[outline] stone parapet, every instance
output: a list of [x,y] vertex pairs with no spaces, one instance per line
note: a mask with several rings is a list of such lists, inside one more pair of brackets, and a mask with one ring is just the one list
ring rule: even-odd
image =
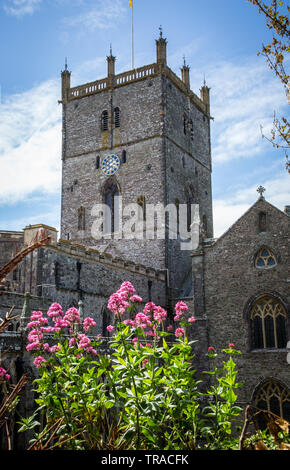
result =
[[[86,260],[92,262],[100,263],[112,267],[136,273],[136,274],[164,282],[166,282],[166,271],[152,268],[141,264],[137,264],[130,260],[125,259],[116,257],[109,253],[104,253],[92,248],[88,248],[84,246],[74,244],[69,241],[60,239],[56,246],[61,250],[61,252],[69,255],[78,257]],[[51,245],[49,248],[53,248]]]
[[193,92],[168,66],[160,68],[157,63],[154,63],[113,76],[109,79],[105,78],[74,87],[70,88],[67,95],[68,97],[67,101],[71,101],[102,92],[111,87],[116,88],[162,74],[166,75],[171,81],[177,87],[188,96],[191,100],[204,114],[208,115],[209,113],[208,105]]

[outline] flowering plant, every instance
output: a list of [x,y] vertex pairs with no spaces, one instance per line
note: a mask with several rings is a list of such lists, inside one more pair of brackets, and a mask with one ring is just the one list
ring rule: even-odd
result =
[[[204,396],[199,389],[200,381],[196,379],[193,364],[193,341],[188,341],[187,330],[196,320],[188,312],[188,307],[182,300],[175,305],[175,325],[168,325],[167,310],[149,301],[141,308],[142,300],[129,282],[124,282],[116,293],[112,294],[108,302],[108,308],[115,316],[114,324],[107,327],[110,336],[107,343],[104,338],[88,336],[88,330],[96,324],[89,316],[82,321],[76,309],[70,309],[64,313],[61,306],[55,302],[49,309],[46,316],[39,312],[33,312],[31,322],[27,325],[29,329],[27,350],[35,354],[34,365],[38,368],[39,378],[35,381],[38,409],[33,417],[23,419],[21,430],[32,429],[35,435],[31,448],[104,449],[195,449],[210,435],[205,430],[205,420],[211,427],[210,418],[202,412],[202,400]],[[38,411],[43,415],[45,426],[36,433],[35,428],[40,427],[36,418]]]

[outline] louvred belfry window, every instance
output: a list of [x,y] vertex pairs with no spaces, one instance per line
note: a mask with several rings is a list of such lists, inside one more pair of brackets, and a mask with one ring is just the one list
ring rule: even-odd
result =
[[115,128],[119,128],[120,126],[120,110],[117,106],[114,110],[114,122]]
[[108,110],[107,112],[106,110],[102,112],[101,121],[101,130],[103,131],[107,131],[108,129]]

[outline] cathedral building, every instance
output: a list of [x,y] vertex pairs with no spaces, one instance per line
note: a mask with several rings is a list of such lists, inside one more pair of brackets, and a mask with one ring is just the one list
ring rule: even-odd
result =
[[[154,63],[117,75],[115,69],[116,60],[111,51],[107,59],[107,78],[71,88],[71,73],[67,68],[61,73],[62,149],[61,229],[59,237],[55,228],[43,224],[28,226],[18,232],[0,231],[0,257],[2,266],[41,232],[51,235],[50,243],[29,253],[0,285],[0,313],[2,317],[13,305],[20,318],[0,337],[1,351],[10,347],[9,368],[14,381],[25,369],[35,375],[25,351],[25,326],[33,310],[46,310],[52,302],[58,302],[66,309],[72,306],[79,307],[81,315],[93,317],[97,323],[93,333],[107,336],[106,326],[112,322],[107,306],[108,297],[126,280],[131,282],[145,302],[152,301],[166,308],[170,315],[177,300],[184,300],[197,321],[191,326],[191,337],[198,340],[195,347],[197,374],[206,369],[206,352],[210,345],[220,350],[233,342],[242,353],[238,358],[239,382],[245,382],[239,393],[240,404],[256,403],[290,420],[290,359],[287,363],[287,349],[290,345],[289,238],[289,205],[283,212],[266,201],[263,188],[259,188],[258,200],[230,229],[216,240],[213,235],[211,172],[210,103],[209,89],[204,82],[198,97],[190,88],[189,68],[184,61],[180,78],[167,66],[167,42],[161,32],[156,44],[156,59]],[[152,207],[175,208],[172,226],[168,212],[164,212],[163,236],[157,236],[154,223],[149,237],[147,227]],[[200,231],[198,243],[190,249],[181,249],[182,243],[191,236],[193,224],[193,205],[199,208]],[[186,216],[187,237],[180,234],[182,214]],[[25,405],[27,410],[32,407],[32,399],[27,391]],[[129,227],[130,236],[123,236],[124,223]],[[101,236],[94,230],[100,217]],[[153,211],[153,223],[157,217]]]

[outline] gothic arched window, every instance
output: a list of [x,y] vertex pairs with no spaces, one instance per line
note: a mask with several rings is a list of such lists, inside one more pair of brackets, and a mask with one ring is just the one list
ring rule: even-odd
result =
[[290,393],[284,386],[277,382],[273,380],[268,380],[260,386],[255,394],[255,403],[258,408],[269,411],[289,421],[290,419]]
[[257,300],[252,306],[250,314],[252,337],[252,346],[254,349],[277,348],[286,348],[287,339],[286,338],[286,321],[287,317],[285,308],[279,300],[269,295],[265,295]]
[[255,259],[255,266],[258,268],[269,268],[274,266],[277,265],[277,261],[275,256],[269,248],[265,247],[261,249],[260,249]]
[[119,128],[120,126],[120,111],[118,107],[117,106],[114,110],[114,122],[115,128]]
[[107,131],[108,129],[108,112],[109,111],[105,110],[102,112],[101,119],[101,130],[103,131]]
[[105,232],[110,233],[117,232],[119,229],[119,189],[117,184],[115,180],[110,178],[106,183],[103,189],[102,196],[103,202],[106,206],[105,223]]

